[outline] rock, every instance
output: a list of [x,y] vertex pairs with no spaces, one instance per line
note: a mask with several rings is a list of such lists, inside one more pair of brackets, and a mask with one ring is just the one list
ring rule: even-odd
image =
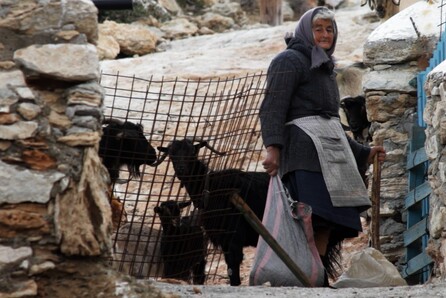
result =
[[4,89],[0,89],[0,100],[1,98],[0,105],[0,113],[10,113],[12,105],[16,104],[18,102],[18,98],[16,94],[9,89],[3,88]]
[[54,169],[56,168],[57,162],[53,157],[42,151],[35,149],[31,150],[24,150],[21,157],[22,161],[27,165],[27,167],[34,170],[43,171]]
[[78,1],[61,1],[61,4],[66,6],[63,7],[64,11],[63,15],[63,25],[68,24],[73,24],[76,30],[81,33],[86,35],[89,43],[96,44],[97,42],[98,34],[97,9],[90,0],[80,0]]
[[158,0],[158,4],[162,7],[166,9],[170,14],[174,15],[178,15],[182,14],[182,10],[180,6],[176,3],[178,2],[174,0]]
[[240,4],[235,2],[227,2],[223,3],[216,3],[210,8],[210,12],[225,17],[233,19],[234,22],[239,25],[243,25],[248,23],[249,21],[246,15],[245,11],[243,11]]
[[36,118],[41,112],[41,108],[37,105],[32,103],[23,102],[25,103],[20,103],[18,106],[17,111],[24,119],[28,120],[32,120]]
[[32,249],[29,247],[25,247],[13,248],[6,246],[0,245],[0,274],[3,273],[12,267],[19,264],[24,260],[32,256]]
[[[421,56],[425,55],[426,51],[431,53],[438,39],[439,30],[437,28],[438,21],[441,17],[436,3],[430,2],[420,1],[405,9],[383,23],[372,32],[368,37],[364,47],[364,63],[368,64],[372,62],[375,64],[395,64],[407,61],[417,60]],[[419,32],[421,37],[416,34]],[[396,31],[395,28],[401,28]],[[411,18],[414,23],[411,23]]]
[[50,198],[50,194],[54,183],[59,180],[64,176],[63,174],[55,171],[51,171],[43,173],[36,171],[25,169],[12,165],[0,161],[0,192],[2,195],[0,198],[0,203],[6,203],[15,204],[25,202],[30,202],[47,203]]
[[[65,42],[68,35],[60,35],[61,31],[66,32],[70,32],[70,38],[74,38],[79,35],[79,41],[83,39],[95,45],[97,38],[97,10],[90,0],[80,0],[78,1],[2,1],[2,17],[0,21],[0,44],[20,45],[21,49],[33,44],[41,44]],[[9,47],[0,47],[0,60],[12,60],[15,49],[8,46]]]
[[32,265],[29,271],[29,274],[32,275],[40,274],[41,273],[51,269],[54,269],[56,266],[53,262],[47,261],[40,264],[36,264]]
[[233,19],[228,17],[225,17],[216,13],[208,12],[201,16],[202,17],[197,18],[200,24],[200,26],[204,26],[209,28],[214,31],[220,33],[230,29],[234,26],[235,23]]
[[[6,113],[0,113],[0,125],[10,125],[15,123],[19,121],[20,121],[20,117],[16,114]],[[0,130],[1,132],[1,127]]]
[[65,136],[62,136],[57,139],[57,141],[73,147],[80,146],[94,146],[99,143],[101,137],[99,132],[91,132],[86,130],[83,132],[73,132]]
[[27,236],[41,236],[50,232],[50,225],[47,220],[48,216],[47,208],[43,205],[32,205],[29,207],[21,205],[17,205],[12,208],[5,208],[0,211],[0,224],[1,222],[0,235],[3,238],[9,238],[16,237],[20,233],[26,232]]
[[[137,277],[157,277],[162,275],[163,270],[163,266],[159,243],[158,240],[161,234],[161,230],[152,227],[146,224],[136,223],[128,223],[121,226],[117,233],[117,235],[112,238],[116,240],[115,250],[113,256],[114,261],[113,266],[118,270],[124,273]],[[132,261],[134,255],[135,259]]]
[[177,39],[189,37],[195,35],[198,31],[198,27],[187,19],[185,18],[175,18],[177,19],[163,23],[160,28],[165,34],[166,36],[164,37],[171,39]]
[[15,91],[18,95],[20,99],[25,99],[34,100],[35,98],[35,97],[32,90],[28,87],[15,87],[14,89]]
[[79,81],[98,80],[99,78],[97,49],[92,45],[62,44],[48,44],[46,45],[33,45],[26,48],[17,50],[14,54],[14,61],[23,68],[25,73],[31,78],[37,79],[43,76],[52,78],[53,80],[68,81]]
[[132,25],[130,24],[123,24],[117,23],[113,21],[106,21],[99,25],[99,30],[100,34],[105,35],[109,35],[113,37],[120,46],[120,51],[125,54],[130,56],[137,55],[144,55],[155,51],[156,47],[157,40],[157,36],[151,31],[144,26],[137,24]]
[[[112,226],[110,206],[106,192],[108,188],[106,181],[108,180],[108,173],[101,161],[94,147],[90,147],[84,150],[83,170],[78,184],[71,183],[65,191],[57,194],[55,208],[55,223],[61,250],[64,255],[97,256],[109,252],[112,246],[111,239]],[[97,173],[93,176],[89,173]]]
[[[23,73],[19,70],[14,70],[10,71],[4,71],[0,72],[0,90],[4,90],[8,88],[10,86],[22,86],[22,87],[26,86],[25,78],[24,77]],[[3,96],[1,97],[2,99],[1,103],[3,106]]]
[[438,239],[444,231],[445,230],[446,214],[446,207],[444,206],[437,206],[437,208],[434,208],[430,217],[430,229],[429,229],[431,237]]
[[0,125],[0,139],[7,140],[21,139],[25,139],[33,136],[37,130],[38,128],[38,123],[37,123],[33,121],[19,121],[17,122],[12,123],[14,124],[6,125]]
[[104,89],[100,86],[98,82],[93,81],[86,83],[77,85],[66,90],[64,95],[67,101],[68,105],[84,105],[92,107],[101,107],[103,101],[104,95]]
[[52,110],[48,118],[49,119],[49,123],[54,126],[62,129],[65,128],[65,129],[69,128],[72,124],[70,120],[65,114],[61,114],[53,110]]
[[10,285],[9,290],[11,291],[3,291],[6,289],[3,287],[1,287],[0,297],[26,297],[37,296],[38,292],[38,288],[37,283],[33,280],[27,280],[25,281],[16,281],[14,285]]
[[101,32],[99,32],[99,34],[97,46],[98,56],[100,60],[109,59],[115,59],[118,55],[120,51],[120,47],[118,42],[111,36],[109,35],[101,34]]
[[390,70],[372,70],[366,74],[367,79],[364,82],[363,87],[366,92],[374,90],[387,91],[414,92],[417,90],[409,84],[411,79],[417,75],[418,69],[414,68],[404,68],[398,69],[395,67]]

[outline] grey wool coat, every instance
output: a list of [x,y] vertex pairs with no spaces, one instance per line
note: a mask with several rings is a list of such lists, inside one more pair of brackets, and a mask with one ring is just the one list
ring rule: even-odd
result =
[[[301,117],[317,115],[330,118],[335,117],[339,118],[339,94],[333,60],[318,67],[311,69],[311,49],[305,47],[303,42],[296,38],[288,39],[287,49],[278,54],[272,61],[268,69],[266,94],[260,108],[260,117],[262,136],[265,147],[273,145],[281,149],[281,162],[280,169],[282,176],[291,171],[302,170],[321,172],[321,169],[316,149],[310,137],[295,125],[285,126],[285,123]],[[348,137],[348,141],[360,171],[365,171],[370,148],[362,145]]]

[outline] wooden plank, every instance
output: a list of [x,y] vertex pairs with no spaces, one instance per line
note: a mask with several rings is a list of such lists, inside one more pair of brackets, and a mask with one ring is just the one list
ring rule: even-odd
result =
[[427,230],[428,224],[428,218],[426,217],[411,227],[403,233],[404,244],[405,248],[415,241],[425,235]]
[[233,195],[230,200],[243,215],[248,222],[252,227],[265,241],[296,277],[300,281],[304,287],[312,287],[312,285],[309,278],[280,245],[277,241],[269,232],[251,209],[243,200],[239,195]]
[[405,278],[416,273],[425,267],[433,263],[433,260],[427,255],[425,251],[424,251],[412,259],[408,261],[407,262],[406,267],[405,265],[401,272],[403,278]]
[[424,147],[423,147],[409,153],[407,158],[407,162],[406,169],[411,169],[423,163],[424,162],[428,161],[428,158]]
[[431,191],[431,189],[430,185],[428,181],[425,181],[424,183],[418,186],[409,192],[405,199],[405,209],[409,208],[415,204],[419,202],[430,195]]
[[381,170],[381,165],[378,158],[378,154],[376,154],[374,158],[373,168],[372,185],[372,191],[371,189],[372,196],[372,200],[371,223],[371,241],[372,247],[379,251],[380,251],[380,238],[379,234],[380,220],[380,204]]

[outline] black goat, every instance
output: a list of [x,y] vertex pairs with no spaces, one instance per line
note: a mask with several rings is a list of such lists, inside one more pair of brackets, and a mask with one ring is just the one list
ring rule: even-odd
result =
[[140,172],[139,168],[142,164],[146,164],[150,165],[154,164],[157,159],[156,151],[150,144],[143,133],[143,128],[141,124],[136,124],[128,121],[124,122],[117,119],[110,119],[103,122],[108,126],[103,127],[103,132],[99,147],[99,155],[102,159],[103,164],[108,169],[112,184],[118,180],[119,176],[119,170],[122,165],[127,165],[128,170],[131,178],[140,176]]
[[360,143],[364,144],[368,144],[372,139],[369,131],[371,124],[368,120],[367,115],[365,100],[364,96],[358,96],[354,97],[348,97],[341,99],[340,106],[345,113],[346,118],[350,130],[353,134],[353,138]]
[[182,208],[190,205],[192,201],[178,203],[174,201],[170,200],[154,208],[154,212],[158,214],[160,218],[162,227],[161,248],[160,250],[164,265],[164,270],[163,277],[170,278],[174,278],[190,282],[192,276],[193,284],[204,284],[205,280],[206,250],[206,242],[204,236],[204,232],[200,226],[192,225],[190,221],[184,218],[182,219],[180,214]]
[[232,286],[240,285],[240,266],[243,259],[243,247],[257,245],[259,235],[244,218],[238,210],[230,201],[232,195],[237,194],[242,198],[258,217],[262,221],[268,191],[269,175],[264,172],[244,172],[240,170],[232,169],[217,171],[212,171],[201,161],[197,159],[200,148],[206,147],[215,153],[222,155],[223,153],[218,152],[205,141],[201,141],[195,145],[188,139],[174,141],[167,147],[158,147],[159,151],[164,153],[159,162],[163,161],[168,154],[172,162],[176,175],[186,189],[195,207],[202,210],[201,221],[205,231],[212,243],[223,251],[228,269],[229,280]]

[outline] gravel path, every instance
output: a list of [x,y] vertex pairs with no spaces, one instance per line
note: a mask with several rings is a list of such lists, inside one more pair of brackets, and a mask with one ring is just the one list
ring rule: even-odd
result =
[[219,286],[193,286],[175,285],[164,283],[154,283],[153,285],[164,293],[172,294],[181,297],[196,297],[201,296],[206,297],[231,298],[239,297],[248,298],[271,297],[301,297],[346,298],[350,297],[359,298],[372,298],[381,297],[379,298],[390,297],[394,298],[401,297],[427,298],[438,297],[446,297],[446,284],[430,284],[414,286],[393,287],[381,288],[346,288],[342,289],[320,288],[302,288],[280,287],[270,288],[272,287],[241,287]]

